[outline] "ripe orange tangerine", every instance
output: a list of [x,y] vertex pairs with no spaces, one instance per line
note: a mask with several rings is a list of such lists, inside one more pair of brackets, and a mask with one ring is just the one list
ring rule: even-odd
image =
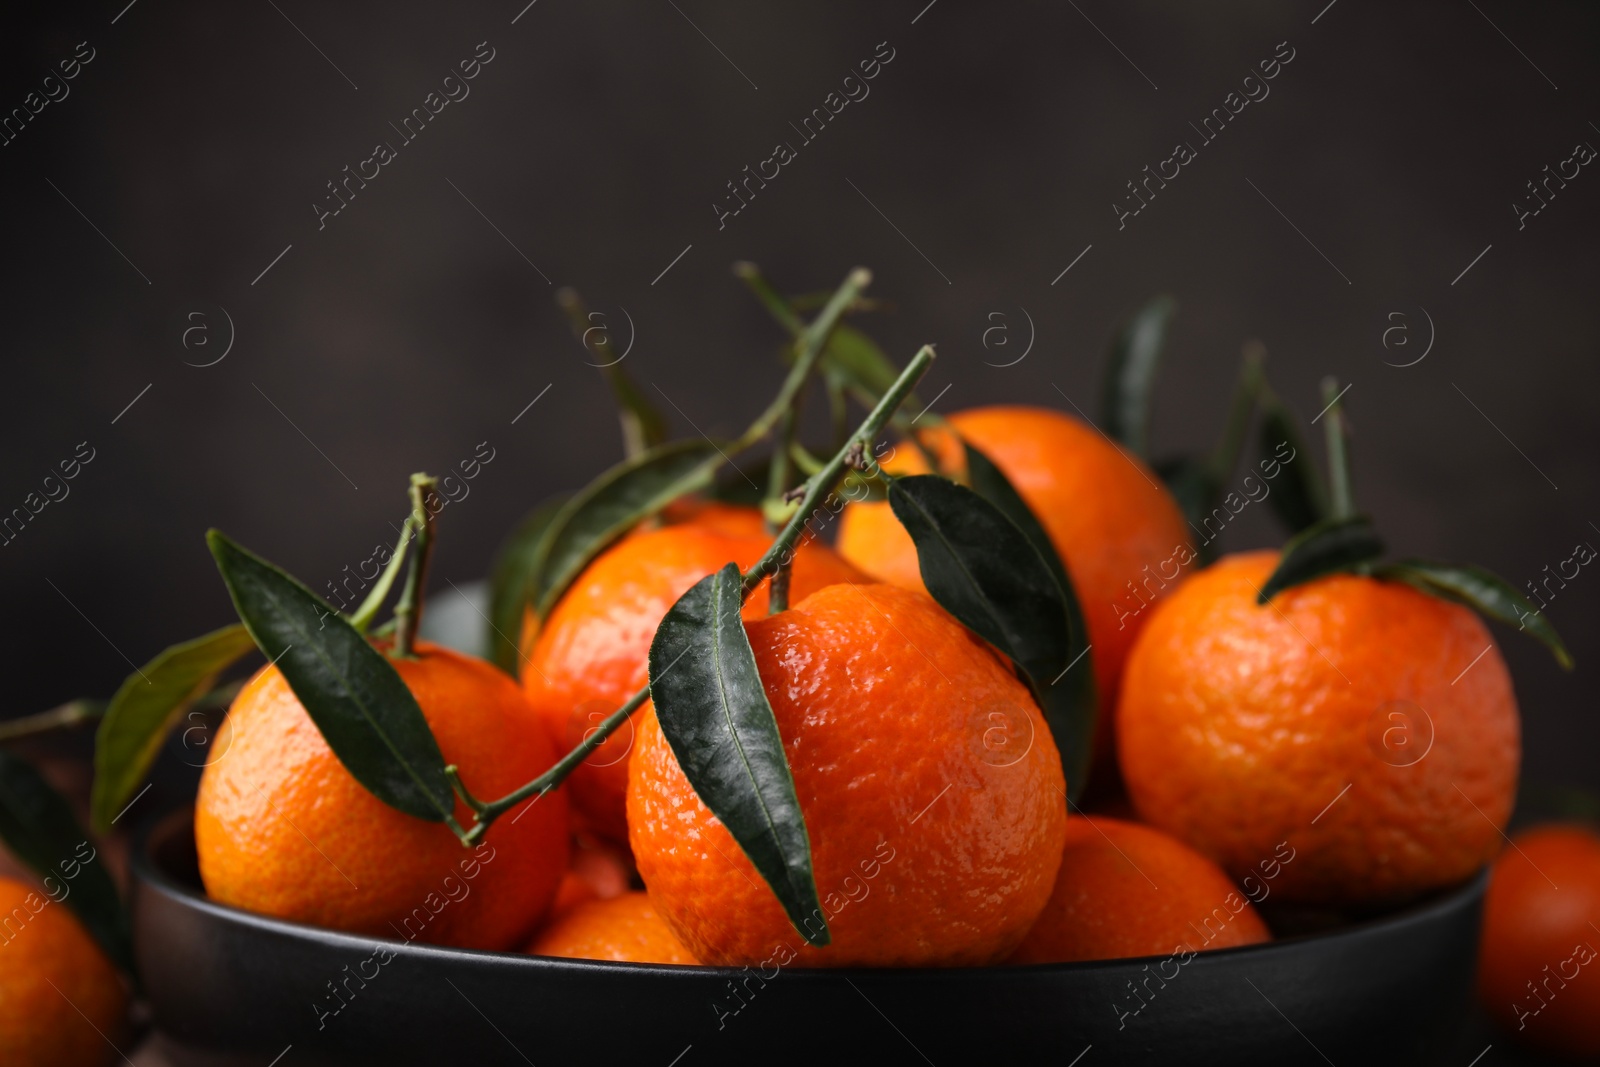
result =
[[645,963],[694,964],[698,962],[660,918],[645,891],[632,891],[613,898],[580,903],[556,917],[534,940],[526,951],[535,955]]
[[776,616],[745,622],[758,668],[774,712],[808,831],[821,914],[806,919],[813,932],[826,920],[832,943],[822,949],[805,943],[740,847],[690,787],[652,710],[644,712],[630,769],[627,815],[635,858],[657,909],[692,954],[704,963],[733,965],[892,966],[984,965],[1005,958],[1045,907],[1060,861],[1066,814],[1060,758],[1033,697],[998,656],[923,594],[888,586],[842,583],[825,587]]
[[1514,800],[1519,756],[1518,711],[1506,665],[1477,614],[1399,583],[1342,573],[1288,589],[1261,606],[1256,597],[1280,558],[1271,551],[1228,556],[1192,578],[1154,610],[1128,662],[1119,711],[1120,758],[1125,782],[1139,816],[1184,840],[1242,879],[1286,840],[1296,853],[1273,890],[1284,899],[1335,906],[1395,902],[1463,881],[1495,855]]
[[126,1032],[127,993],[116,970],[83,926],[65,905],[54,901],[24,882],[0,877],[0,1062],[10,1067],[100,1067],[122,1057],[117,1047]]
[[[201,877],[210,896],[223,903],[263,914],[358,933],[483,949],[508,949],[524,943],[553,898],[568,862],[568,802],[558,789],[498,820],[474,849],[465,849],[447,826],[406,815],[375,798],[343,767],[277,668],[269,665],[243,686],[217,735],[214,759],[203,772],[194,818]],[[455,764],[475,796],[505,796],[555,763],[554,747],[523,695],[508,677],[483,661],[425,643],[418,645],[416,658],[391,661],[419,703],[447,762]],[[456,820],[470,826],[471,813],[458,801]]]
[[1600,917],[1600,834],[1583,825],[1546,825],[1519,833],[1495,861],[1485,902],[1479,970],[1479,997],[1492,1016],[1524,1043],[1555,1054],[1574,1057],[1600,1055]]
[[1008,963],[1021,964],[1172,955],[1174,971],[1196,952],[1263,942],[1271,938],[1266,926],[1248,899],[1218,866],[1175,838],[1138,823],[1096,816],[1069,818],[1062,861],[1050,901]]

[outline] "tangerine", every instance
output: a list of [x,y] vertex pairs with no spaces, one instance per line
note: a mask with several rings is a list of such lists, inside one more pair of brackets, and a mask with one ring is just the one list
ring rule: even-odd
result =
[[1596,963],[1600,937],[1600,836],[1585,826],[1546,825],[1519,833],[1494,862],[1484,907],[1483,934],[1479,965],[1479,995],[1490,1014],[1528,1045],[1565,1056],[1600,1056],[1600,963]]
[[1048,905],[1008,962],[1015,964],[1078,961],[1173,954],[1177,967],[1198,951],[1258,943],[1271,939],[1268,929],[1251,903],[1217,865],[1173,837],[1138,823],[1099,816],[1069,818],[1062,861]]
[[[411,817],[385,804],[349,775],[276,667],[268,665],[247,682],[234,701],[215,741],[216,755],[203,772],[194,817],[201,878],[213,899],[250,911],[335,929],[472,948],[507,949],[523,943],[547,910],[568,863],[568,802],[557,790],[496,821],[476,848],[468,851],[445,825]],[[488,663],[421,642],[414,657],[391,661],[419,704],[447,762],[457,765],[467,786],[482,797],[501,797],[526,783],[556,762],[553,746],[516,684]],[[472,814],[458,801],[455,818],[467,826]]]
[[[743,568],[756,564],[772,542],[755,510],[705,505],[689,522],[632,533],[593,561],[545,618],[522,669],[523,689],[561,750],[570,750],[648,680],[647,657],[654,631],[668,610],[693,584],[731,561]],[[636,728],[631,720],[606,739],[566,781],[584,825],[595,833],[617,841],[626,841],[625,800],[628,758]],[[825,546],[812,541],[799,548],[792,567],[791,594],[796,599],[833,582],[862,579],[860,574]],[[769,592],[765,582],[744,605],[746,619],[765,615]]]
[[70,910],[21,881],[0,877],[0,1062],[12,1067],[98,1067],[122,1056],[117,1044],[126,1030],[127,994],[114,966]]
[[594,840],[579,834],[575,839],[571,865],[563,877],[546,919],[547,924],[555,921],[556,917],[582,903],[595,900],[609,900],[629,892],[632,875],[632,861],[625,847],[613,843]]
[[[1098,759],[1107,760],[1113,748],[1113,714],[1126,656],[1148,615],[1148,603],[1168,595],[1195,556],[1186,522],[1172,497],[1142,461],[1082,422],[1058,411],[1028,406],[994,406],[967,410],[950,416],[949,425],[992,460],[1020,494],[1046,530],[1071,579],[1085,622],[1100,697],[1095,747]],[[911,589],[924,590],[915,547],[886,503],[856,503],[845,509],[838,539],[839,554],[880,580]],[[925,473],[927,461],[911,448],[901,447],[884,468],[895,473]],[[960,447],[946,435],[929,434],[926,439],[945,463],[960,463]]]
[[827,586],[777,615],[745,622],[756,663],[773,709],[808,830],[820,911],[804,921],[814,934],[825,918],[832,944],[820,949],[805,942],[730,833],[694,793],[650,709],[644,714],[630,768],[627,817],[636,861],[658,911],[697,960],[718,965],[882,966],[983,965],[1003,958],[1015,947],[1046,903],[1059,865],[1066,815],[1059,755],[1031,694],[998,656],[925,595],[890,586],[844,583]]
[[1231,555],[1193,577],[1154,610],[1128,662],[1118,715],[1121,767],[1131,799],[1141,817],[1194,846],[1238,879],[1251,871],[1286,840],[1297,855],[1278,879],[1282,899],[1336,906],[1398,901],[1462,881],[1494,856],[1514,801],[1519,755],[1518,712],[1506,666],[1483,623],[1472,611],[1395,582],[1342,573],[1290,588],[1260,606],[1256,596],[1278,563],[1276,551]]
[[645,963],[694,964],[698,962],[661,919],[646,892],[631,891],[609,899],[597,899],[579,903],[558,916],[534,939],[526,952],[536,955]]

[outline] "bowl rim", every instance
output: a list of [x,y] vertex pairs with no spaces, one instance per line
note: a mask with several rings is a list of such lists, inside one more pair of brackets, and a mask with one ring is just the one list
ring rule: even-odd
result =
[[[648,963],[541,956],[515,950],[484,950],[357,934],[268,916],[220,903],[172,878],[153,857],[151,845],[178,832],[186,824],[192,834],[192,809],[182,808],[148,819],[136,833],[129,858],[130,879],[142,890],[153,891],[191,910],[202,912],[213,919],[293,940],[316,942],[334,948],[396,947],[413,957],[443,961],[480,960],[502,966],[527,967],[535,971],[552,969],[683,976],[739,976],[750,967]],[[1302,949],[1333,941],[1377,936],[1428,923],[1482,895],[1490,874],[1487,864],[1468,879],[1387,913],[1360,919],[1323,931],[1291,935],[1255,944],[1199,951],[1193,960],[1216,961],[1241,956],[1293,955]],[[1169,958],[1173,953],[1085,961],[1024,964],[996,964],[985,967],[783,967],[786,973],[822,981],[824,976],[884,976],[922,977],[981,974],[1008,975],[1083,973],[1140,967]]]

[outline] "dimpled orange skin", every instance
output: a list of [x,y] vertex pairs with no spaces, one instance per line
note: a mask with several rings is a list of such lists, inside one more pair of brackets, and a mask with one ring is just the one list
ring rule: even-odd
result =
[[[497,820],[477,847],[466,849],[445,825],[408,816],[372,796],[339,762],[277,668],[268,666],[251,679],[236,698],[216,738],[213,759],[203,773],[194,817],[201,876],[211,898],[250,911],[339,930],[472,948],[507,949],[523,944],[552,901],[569,860],[567,799],[558,790]],[[480,798],[497,799],[534,778],[556,761],[552,744],[515,683],[487,663],[436,646],[418,644],[419,658],[390,660],[416,698],[447,763],[457,764],[464,783]],[[470,812],[457,802],[457,822],[470,826]]]
[[1194,577],[1154,610],[1129,660],[1118,715],[1121,766],[1130,797],[1141,818],[1180,837],[1242,878],[1286,840],[1296,853],[1273,886],[1282,899],[1338,906],[1398,901],[1462,881],[1494,856],[1513,804],[1520,750],[1517,707],[1505,663],[1476,614],[1398,583],[1340,574],[1289,589],[1261,607],[1255,598],[1279,560],[1276,551],[1226,557]]
[[[1143,463],[1080,421],[1054,410],[1021,406],[975,408],[952,415],[949,424],[999,466],[1043,524],[1069,573],[1086,622],[1099,691],[1100,714],[1095,746],[1098,756],[1108,759],[1112,745],[1112,719],[1125,657],[1150,610],[1140,602],[1165,596],[1185,577],[1177,550],[1193,540],[1175,501]],[[905,588],[923,590],[915,547],[886,503],[858,503],[845,509],[837,543],[841,555],[877,578]],[[892,472],[926,472],[926,462],[912,446],[901,444],[885,467]]]
[[578,904],[553,920],[534,940],[527,950],[529,954],[574,958],[631,962],[693,965],[698,962],[660,918],[645,891],[632,891],[607,900],[594,900]]
[[[743,569],[759,561],[772,542],[755,510],[717,506],[702,508],[690,522],[634,533],[596,558],[549,613],[521,670],[524,690],[560,749],[567,752],[647,681],[648,649],[658,623],[677,599],[698,581],[732,561]],[[624,812],[628,755],[634,741],[636,717],[605,741],[565,783],[584,824],[597,834],[619,842],[628,839]],[[791,601],[833,582],[867,580],[825,546],[811,541],[796,554],[791,579]],[[747,601],[743,616],[757,619],[766,613],[769,591],[765,583]]]
[[769,961],[814,967],[984,965],[1002,958],[1013,949],[1045,905],[1060,861],[1066,814],[1060,758],[1036,704],[998,657],[924,595],[886,585],[830,585],[776,616],[745,624],[784,744],[810,840],[817,889],[833,941],[826,949],[806,944],[740,847],[689,787],[652,710],[642,719],[630,770],[628,814],[633,851],[656,908],[695,957],[708,964],[743,965]]
[[1009,962],[1016,965],[1164,955],[1232,947],[1268,941],[1270,932],[1250,902],[1215,864],[1175,838],[1145,825],[1099,816],[1069,818],[1062,862],[1050,901]]
[[126,1030],[127,993],[111,963],[65,904],[52,902],[42,891],[7,877],[0,884],[0,1018],[0,1062],[9,1067],[98,1067],[120,1058],[110,1041],[120,1042]]
[[1600,936],[1591,924],[1600,925],[1600,837],[1588,827],[1551,825],[1530,829],[1514,836],[1515,847],[1504,850],[1494,864],[1485,904],[1479,967],[1479,995],[1487,1010],[1519,1039],[1530,1046],[1566,1056],[1600,1056]]

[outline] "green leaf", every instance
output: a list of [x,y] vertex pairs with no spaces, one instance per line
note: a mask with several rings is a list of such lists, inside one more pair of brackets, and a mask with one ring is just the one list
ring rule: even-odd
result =
[[535,557],[530,589],[536,614],[543,618],[569,585],[599,552],[642,520],[653,515],[683,495],[703,489],[711,482],[714,462],[722,458],[715,445],[706,439],[673,442],[612,467],[571,498],[555,515]]
[[1257,604],[1265,605],[1280,591],[1338,572],[1352,571],[1379,558],[1385,549],[1367,516],[1353,516],[1346,519],[1329,519],[1321,521],[1291,538],[1285,545],[1277,567],[1259,592]]
[[1534,604],[1505,580],[1484,568],[1473,565],[1453,565],[1416,559],[1406,559],[1380,567],[1373,572],[1377,578],[1403,582],[1431,595],[1467,606],[1487,617],[1525,631],[1548,648],[1562,667],[1569,670],[1575,665],[1572,657],[1554,628]]
[[896,478],[889,490],[889,505],[916,545],[922,579],[930,594],[961,622],[1010,657],[1035,677],[1063,667],[1068,638],[1066,613],[1057,581],[1028,538],[1000,510],[970,489],[935,474]]
[[1032,541],[1002,510],[972,490],[935,474],[894,479],[888,492],[891,508],[916,545],[921,576],[930,594],[959,621],[1008,656],[1023,673],[1051,729],[1070,789],[1069,797],[1077,797],[1087,780],[1096,708],[1092,666],[1073,671],[1088,646],[1079,634],[1087,634],[1066,604],[1070,582],[1064,588]]
[[649,653],[650,690],[661,728],[687,778],[699,797],[727,828],[774,892],[797,931],[811,943],[826,946],[830,939],[815,883],[809,839],[775,717],[764,689],[741,617],[741,573],[731,562],[720,571],[699,581],[672,606],[656,631]]
[[968,475],[973,491],[993,505],[1024,535],[1052,575],[1061,598],[1067,625],[1067,638],[1062,661],[1073,666],[1066,674],[1034,679],[1044,714],[1060,753],[1071,800],[1076,801],[1088,783],[1093,753],[1093,740],[1098,708],[1098,692],[1092,662],[1085,658],[1089,650],[1087,628],[1071,578],[1045,528],[1009,480],[989,458],[969,442],[965,442]]
[[540,543],[564,502],[560,498],[542,505],[523,520],[498,552],[490,574],[490,609],[485,643],[491,650],[491,661],[514,678],[518,676],[521,657],[520,639],[525,608],[532,606],[531,581],[540,551]]
[[[824,372],[833,371],[846,386],[875,398],[881,397],[895,382],[899,373],[876,343],[863,332],[845,323],[836,325],[822,353],[821,364]],[[907,403],[915,407],[915,400],[908,397]]]
[[95,746],[95,775],[91,803],[92,818],[96,831],[109,834],[111,824],[138,791],[171,730],[197,700],[211,690],[222,673],[257,646],[244,626],[235,624],[165,649],[141,669],[128,676],[114,695],[99,726]]
[[[68,804],[26,760],[0,749],[0,838],[22,862],[39,875],[51,900],[70,907],[113,962],[130,974],[134,973],[127,920],[113,882]],[[25,928],[16,936],[27,936]]]
[[454,814],[454,796],[439,747],[415,699],[395,668],[346,620],[294,578],[212,529],[206,538],[242,621],[264,654],[275,663],[335,754],[358,781],[378,798],[398,810],[423,820],[442,821]]
[[1262,418],[1260,426],[1260,452],[1263,463],[1282,465],[1274,489],[1268,498],[1273,509],[1289,532],[1295,534],[1331,516],[1327,490],[1295,416],[1270,389],[1262,388]]
[[1150,400],[1168,330],[1178,304],[1169,296],[1157,296],[1146,303],[1122,327],[1110,350],[1105,379],[1102,420],[1106,433],[1140,457],[1147,456],[1149,442]]

